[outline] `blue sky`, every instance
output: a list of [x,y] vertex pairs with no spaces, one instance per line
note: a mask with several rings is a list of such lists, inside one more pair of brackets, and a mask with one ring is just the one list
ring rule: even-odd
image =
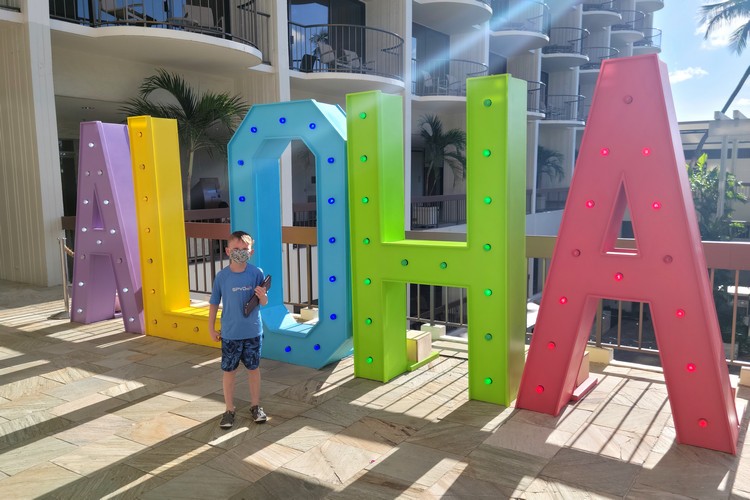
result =
[[[722,32],[708,40],[704,40],[705,29],[698,26],[698,7],[706,2],[702,0],[665,0],[665,8],[655,13],[654,27],[663,30],[661,59],[667,64],[678,122],[712,119],[714,111],[720,110],[750,63],[750,48],[746,49],[740,57],[735,54],[727,47],[727,38],[732,29],[723,29]],[[750,78],[727,112],[730,117],[733,110],[736,109],[750,117]]]

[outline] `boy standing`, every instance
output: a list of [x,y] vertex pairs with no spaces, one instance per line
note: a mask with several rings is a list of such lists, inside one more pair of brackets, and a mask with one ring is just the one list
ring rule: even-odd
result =
[[[241,231],[231,233],[225,252],[230,257],[230,265],[222,270],[216,275],[209,303],[209,334],[214,342],[222,341],[222,351],[223,389],[226,408],[220,423],[220,428],[227,429],[232,427],[235,416],[235,409],[233,400],[236,372],[241,360],[248,371],[248,378],[251,400],[251,416],[256,423],[264,423],[268,418],[259,404],[261,379],[259,366],[263,335],[260,308],[256,307],[246,318],[243,312],[244,305],[254,293],[258,298],[260,306],[268,303],[267,291],[261,284],[264,278],[262,271],[247,261],[253,253],[252,247],[253,241],[249,234]],[[221,332],[216,332],[215,323],[220,302],[222,303]]]

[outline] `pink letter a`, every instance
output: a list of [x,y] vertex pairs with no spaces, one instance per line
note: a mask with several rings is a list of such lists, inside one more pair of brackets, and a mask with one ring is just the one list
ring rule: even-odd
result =
[[[678,442],[735,454],[738,435],[738,421],[693,204],[672,101],[666,66],[654,55],[608,60],[603,62],[557,242],[517,400],[517,407],[557,415],[571,397],[599,298],[647,302],[651,311]],[[617,236],[625,208],[629,207],[637,244],[635,249],[616,248]]]

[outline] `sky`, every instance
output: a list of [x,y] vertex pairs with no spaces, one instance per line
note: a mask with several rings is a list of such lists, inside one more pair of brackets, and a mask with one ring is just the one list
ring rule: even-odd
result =
[[[725,28],[707,40],[703,38],[706,30],[698,25],[699,20],[698,11],[701,4],[714,3],[703,0],[665,0],[665,7],[654,14],[654,27],[662,30],[662,51],[659,57],[667,64],[678,122],[713,119],[714,111],[720,111],[750,63],[750,47],[739,56],[732,52],[728,45],[728,37],[733,29]],[[750,78],[726,113],[731,117],[735,108],[750,118]]]

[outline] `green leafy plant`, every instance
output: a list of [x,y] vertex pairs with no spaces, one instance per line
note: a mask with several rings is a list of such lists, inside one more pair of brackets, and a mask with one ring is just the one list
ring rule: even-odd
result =
[[747,197],[739,191],[740,183],[732,173],[727,172],[724,187],[725,208],[722,213],[718,215],[719,185],[719,169],[715,167],[709,167],[706,160],[708,155],[703,154],[698,160],[694,166],[688,166],[689,181],[702,239],[710,241],[724,241],[732,239],[732,234],[739,230],[741,226],[732,221],[732,203],[747,203]]
[[423,115],[418,122],[420,135],[424,142],[425,156],[425,195],[436,194],[438,181],[442,179],[442,172],[447,164],[454,174],[454,186],[456,179],[466,179],[466,133],[459,129],[451,129],[444,132],[441,120],[435,115]]
[[[145,78],[140,87],[138,96],[127,101],[120,110],[130,116],[148,115],[154,117],[175,119],[177,122],[179,141],[188,159],[187,164],[186,179],[183,185],[185,205],[187,209],[191,209],[190,189],[192,185],[195,152],[205,149],[211,155],[216,152],[225,157],[228,140],[249,108],[239,96],[226,93],[205,92],[199,93],[188,84],[183,77],[175,73],[170,73],[163,69],[158,69],[155,75]],[[174,102],[168,103],[152,100],[152,94],[159,90],[167,92]]]
[[557,151],[540,145],[537,149],[537,188],[540,188],[542,176],[546,175],[550,181],[562,181],[565,177],[565,172],[562,165],[562,161],[564,158],[563,154]]

